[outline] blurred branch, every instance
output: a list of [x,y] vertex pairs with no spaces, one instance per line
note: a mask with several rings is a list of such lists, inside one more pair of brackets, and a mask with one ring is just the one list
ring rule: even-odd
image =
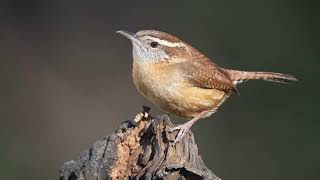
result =
[[137,116],[134,123],[128,121],[123,123],[118,130],[105,138],[94,143],[91,148],[83,152],[77,161],[72,160],[64,164],[60,171],[60,180],[89,180],[93,179],[97,180],[112,179],[163,179],[167,180],[190,179],[221,180],[205,166],[201,158],[198,154],[198,149],[193,136],[192,132],[187,133],[180,143],[173,147],[173,141],[177,132],[168,132],[173,126],[168,116],[160,116],[156,118],[148,117],[148,112],[137,114]]

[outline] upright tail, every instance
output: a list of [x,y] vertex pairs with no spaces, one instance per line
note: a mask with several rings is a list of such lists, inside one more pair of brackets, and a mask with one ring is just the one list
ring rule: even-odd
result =
[[294,81],[298,81],[298,79],[291,75],[279,73],[269,72],[253,72],[243,71],[231,70],[225,69],[225,70],[229,75],[230,79],[232,80],[234,84],[240,83],[243,81],[250,80],[254,80],[261,79],[266,81],[270,81],[280,83],[286,83]]

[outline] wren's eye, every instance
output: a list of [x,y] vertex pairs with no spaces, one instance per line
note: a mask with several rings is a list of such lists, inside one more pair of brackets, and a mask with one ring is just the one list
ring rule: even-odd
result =
[[160,45],[156,42],[151,42],[150,46],[153,48],[159,47],[157,46]]

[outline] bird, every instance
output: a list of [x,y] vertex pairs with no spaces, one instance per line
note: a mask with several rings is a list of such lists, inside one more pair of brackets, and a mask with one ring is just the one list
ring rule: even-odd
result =
[[280,83],[287,83],[293,81],[298,81],[298,79],[292,75],[272,72],[256,72],[236,70],[223,68],[216,64],[209,58],[192,46],[171,34],[165,32],[154,30],[141,30],[136,33],[121,30],[116,32],[127,38],[132,42],[132,48],[133,62],[132,75],[134,84],[137,89],[143,96],[165,112],[179,116],[188,119],[188,121],[171,129],[171,131],[178,131],[173,144],[178,143],[190,129],[194,123],[203,118],[211,116],[224,101],[233,94],[240,94],[236,86],[240,83],[249,80],[258,80],[258,79]]

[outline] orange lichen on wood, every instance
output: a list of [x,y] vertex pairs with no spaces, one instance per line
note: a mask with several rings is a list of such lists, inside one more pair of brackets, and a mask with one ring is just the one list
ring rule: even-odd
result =
[[121,141],[117,146],[117,156],[118,156],[116,161],[113,165],[109,174],[112,179],[128,179],[128,177],[135,174],[132,173],[137,172],[143,167],[139,167],[135,162],[137,162],[139,157],[139,154],[142,153],[142,150],[140,141],[141,137],[144,133],[143,131],[148,123],[148,121],[140,121],[135,128],[133,128],[126,132],[120,137],[120,141]]

